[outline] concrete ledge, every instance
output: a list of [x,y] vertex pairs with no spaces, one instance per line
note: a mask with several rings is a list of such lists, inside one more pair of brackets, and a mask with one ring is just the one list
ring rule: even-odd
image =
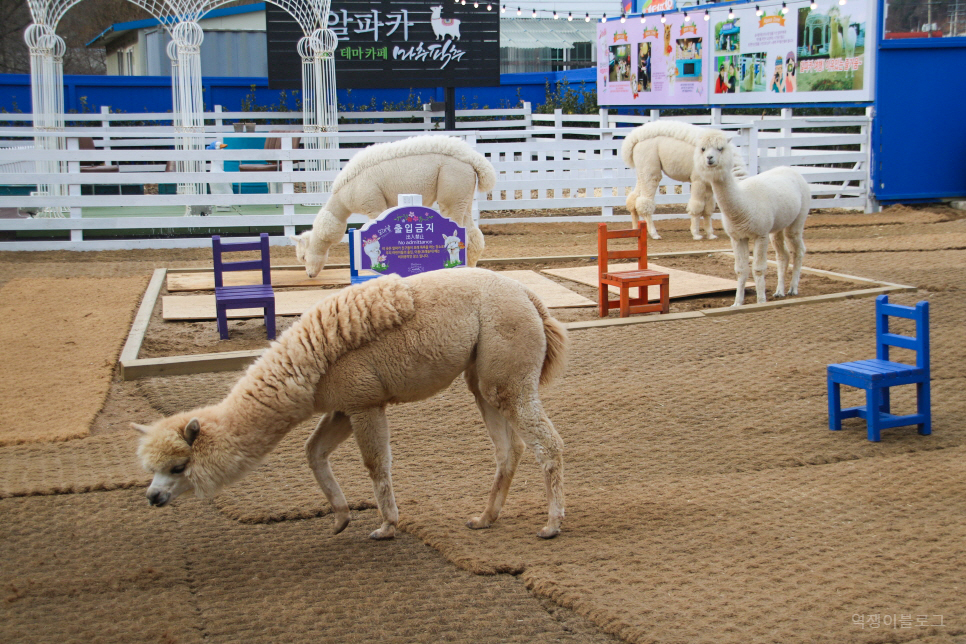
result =
[[119,360],[122,365],[122,373],[124,363],[136,359],[142,343],[154,308],[161,289],[163,287],[167,269],[161,268],[155,270],[146,290],[121,353]]
[[632,325],[656,322],[661,322],[685,319],[702,318],[705,316],[700,312],[681,312],[678,313],[643,315],[635,317],[617,318],[602,318],[598,320],[565,323],[565,327],[569,330],[577,330]]
[[914,292],[918,288],[907,286],[895,285],[877,288],[857,290],[823,295],[776,300],[762,303],[748,304],[737,307],[726,307],[702,310],[704,315],[710,317],[758,312],[766,310],[772,310],[791,306],[823,303],[833,301],[875,296],[885,293],[909,291]]
[[182,375],[223,371],[233,371],[243,369],[256,360],[266,349],[255,350],[176,356],[160,358],[130,360],[121,364],[121,374],[123,380],[131,380],[144,377]]

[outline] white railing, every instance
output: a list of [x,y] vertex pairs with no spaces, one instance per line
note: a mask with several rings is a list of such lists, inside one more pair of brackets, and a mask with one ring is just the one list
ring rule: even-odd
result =
[[[275,229],[288,235],[309,227],[328,193],[301,193],[302,186],[334,179],[336,171],[304,171],[305,160],[330,160],[338,168],[365,145],[435,130],[434,112],[366,112],[340,116],[360,126],[331,135],[302,133],[300,125],[274,122],[258,125],[255,133],[238,133],[223,121],[243,118],[247,120],[294,119],[298,114],[213,112],[205,131],[206,142],[233,139],[279,137],[282,149],[234,149],[191,151],[173,149],[176,133],[170,126],[118,125],[162,119],[165,114],[92,115],[93,127],[67,128],[68,149],[57,156],[68,164],[68,174],[54,175],[34,171],[57,153],[32,148],[32,127],[0,128],[0,186],[67,183],[66,196],[0,196],[0,208],[38,212],[51,205],[67,208],[71,216],[62,219],[24,218],[0,219],[0,250],[99,249],[202,247],[214,231]],[[612,208],[622,206],[635,181],[634,172],[622,164],[620,146],[628,128],[656,116],[574,115],[525,113],[521,110],[474,110],[457,112],[476,127],[454,132],[490,159],[498,173],[495,189],[478,197],[473,214],[487,224],[566,221],[616,221]],[[779,165],[797,166],[810,182],[817,207],[869,208],[869,117],[793,117],[788,109],[779,117],[722,116],[720,111],[684,119],[730,130],[752,173]],[[210,185],[211,194],[84,194],[103,186],[128,186],[138,192],[146,186],[194,182]],[[691,186],[665,177],[655,201],[660,204],[680,204],[682,214]],[[281,161],[279,172],[224,172],[224,163],[254,160]],[[293,149],[292,138],[337,136],[340,149]],[[176,160],[203,161],[204,173],[165,171]],[[555,215],[532,218],[503,217],[501,211],[522,209],[554,211]],[[273,189],[265,194],[233,194],[232,184],[267,184]],[[82,167],[91,164],[118,165],[119,173],[84,172]],[[568,208],[599,208],[600,215],[566,215]],[[95,138],[95,150],[79,150],[81,137]],[[182,216],[186,205],[211,216]],[[273,244],[289,244],[286,236],[272,236]],[[118,230],[130,238],[117,240]]]

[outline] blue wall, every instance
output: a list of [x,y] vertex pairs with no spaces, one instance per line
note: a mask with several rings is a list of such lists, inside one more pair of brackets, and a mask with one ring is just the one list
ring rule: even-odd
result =
[[[102,76],[68,75],[64,77],[65,93],[65,109],[69,112],[99,112],[101,105],[109,105],[114,113],[169,112],[172,105],[170,76]],[[531,102],[534,107],[545,102],[545,82],[554,84],[565,76],[572,88],[578,89],[581,81],[585,82],[585,91],[596,91],[594,67],[570,72],[514,74],[501,74],[501,87],[456,88],[457,108],[492,108],[515,107],[520,100]],[[227,111],[239,111],[255,85],[254,102],[257,106],[277,106],[280,101],[280,91],[269,89],[265,77],[209,77],[203,79],[206,110],[221,104]],[[357,109],[366,106],[370,109],[373,98],[377,109],[382,109],[384,101],[392,104],[409,103],[410,95],[420,103],[443,100],[444,88],[418,88],[411,90],[338,90],[339,105]],[[0,110],[7,112],[31,112],[30,76],[25,74],[0,74]],[[295,110],[297,97],[290,91],[286,93],[288,109]]]

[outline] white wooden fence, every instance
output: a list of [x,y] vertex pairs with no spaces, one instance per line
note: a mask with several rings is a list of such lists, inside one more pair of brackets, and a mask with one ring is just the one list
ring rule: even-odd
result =
[[[232,113],[212,111],[205,133],[206,143],[229,137],[281,138],[281,150],[174,150],[175,132],[170,125],[143,125],[170,118],[170,114],[99,114],[71,116],[92,125],[65,130],[68,151],[59,153],[33,148],[33,128],[13,125],[29,122],[29,117],[2,116],[11,125],[0,130],[0,186],[67,183],[67,196],[0,196],[0,206],[9,218],[0,218],[0,250],[83,250],[206,247],[211,233],[233,229],[256,230],[270,228],[291,234],[311,226],[316,208],[307,209],[301,206],[324,203],[329,194],[296,192],[308,182],[332,181],[336,171],[305,171],[305,160],[332,159],[341,165],[366,144],[411,136],[415,132],[439,132],[440,112],[366,112],[340,115],[339,149],[293,149],[291,137],[334,136],[302,133],[298,113]],[[629,128],[659,116],[657,111],[642,117],[608,115],[604,109],[596,115],[531,114],[528,106],[515,110],[460,110],[456,133],[490,159],[499,175],[493,191],[479,195],[473,214],[486,224],[570,221],[617,221],[612,208],[621,207],[636,178],[620,159],[620,145]],[[789,108],[780,117],[724,116],[717,109],[704,116],[681,119],[732,131],[752,174],[779,165],[797,166],[811,183],[815,207],[873,208],[869,190],[869,117],[793,117]],[[82,195],[81,185],[137,186],[181,183],[209,183],[212,194]],[[680,204],[683,213],[690,186],[665,177],[656,200],[659,204]],[[223,162],[252,160],[281,161],[280,172],[223,172]],[[168,160],[204,160],[205,173],[165,172]],[[36,173],[33,163],[55,157],[68,163],[66,175]],[[225,186],[242,183],[268,183],[276,189],[268,194],[234,194]],[[47,207],[61,207],[70,215],[65,218],[16,218],[16,211],[40,211]],[[551,211],[555,215],[530,218],[509,217],[503,211],[522,209]],[[80,166],[93,163],[118,164],[119,173],[82,172]],[[261,121],[254,133],[236,132],[225,120]],[[189,206],[210,208],[209,217],[181,216]],[[590,207],[600,211],[599,216],[567,214],[569,209]],[[79,150],[80,137],[94,137],[96,150]],[[287,236],[272,236],[275,244],[289,244]],[[128,238],[110,238],[114,231],[123,231]]]

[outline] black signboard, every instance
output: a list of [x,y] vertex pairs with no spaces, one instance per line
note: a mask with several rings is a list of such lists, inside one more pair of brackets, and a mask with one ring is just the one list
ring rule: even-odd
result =
[[[489,11],[484,3],[475,9],[471,3],[463,5],[450,0],[388,0],[373,2],[357,0],[333,0],[328,25],[339,38],[335,62],[337,88],[393,88],[499,86],[499,5],[494,3]],[[269,86],[275,89],[301,89],[301,60],[297,52],[297,42],[303,35],[301,28],[287,12],[270,2],[266,4]]]

